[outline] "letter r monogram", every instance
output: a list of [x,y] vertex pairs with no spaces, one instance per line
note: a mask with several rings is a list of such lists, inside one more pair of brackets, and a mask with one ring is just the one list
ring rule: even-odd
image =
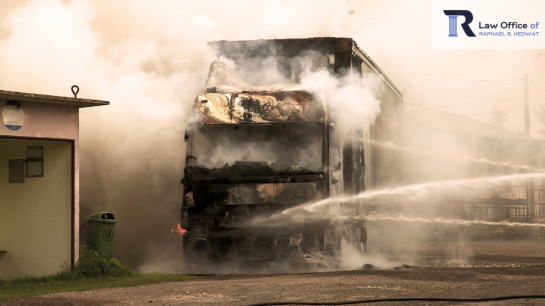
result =
[[457,16],[465,16],[465,22],[461,24],[463,30],[468,37],[475,37],[475,35],[469,26],[473,19],[473,16],[471,12],[467,10],[444,10],[444,14],[449,17],[449,37],[457,37]]

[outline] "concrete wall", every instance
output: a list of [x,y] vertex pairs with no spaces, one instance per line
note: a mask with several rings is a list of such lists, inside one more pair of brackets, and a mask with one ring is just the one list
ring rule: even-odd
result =
[[[64,267],[70,267],[72,259],[72,156],[73,141],[59,141],[0,137],[0,249],[7,252],[0,255],[0,279],[8,279],[24,276],[38,276],[57,273]],[[8,168],[10,159],[26,159],[26,146],[43,146],[44,177],[25,178],[25,183],[9,184],[8,179]]]

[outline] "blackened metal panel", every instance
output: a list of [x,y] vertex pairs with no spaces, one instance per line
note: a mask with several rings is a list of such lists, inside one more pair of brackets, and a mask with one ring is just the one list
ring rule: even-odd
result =
[[[401,115],[402,99],[384,82],[382,82],[376,95],[377,99],[381,101],[381,110],[374,123],[369,129],[362,134],[370,136],[368,140],[401,144]],[[367,168],[366,181],[371,184],[367,188],[376,188],[394,185],[402,182],[403,174],[403,166],[402,153],[379,147],[367,145]],[[356,57],[353,62],[360,67],[354,67],[354,72],[360,74],[363,78],[368,77],[377,76],[377,72],[370,68],[366,62],[362,62]]]
[[280,183],[258,184],[194,184],[194,200],[196,206],[213,204],[222,205],[249,204],[299,204],[315,200],[318,198],[317,182],[310,182],[308,183]]
[[351,51],[353,41],[351,38],[319,37],[317,38],[291,39],[257,40],[241,41],[219,41],[209,42],[209,45],[220,54],[231,58],[240,57],[266,56],[283,55],[295,55],[310,51],[315,51],[327,54],[331,54],[344,51]]
[[345,143],[343,147],[343,171],[344,193],[346,194],[351,194],[354,192],[353,183],[353,147],[351,142],[349,143]]
[[352,52],[350,51],[345,51],[341,52],[335,53],[335,59],[334,70],[337,75],[341,77],[343,77],[349,75],[351,68],[351,60]]

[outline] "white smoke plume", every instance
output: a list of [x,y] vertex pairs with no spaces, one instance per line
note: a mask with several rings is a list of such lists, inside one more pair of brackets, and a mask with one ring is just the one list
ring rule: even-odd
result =
[[354,75],[350,75],[342,77],[335,77],[323,72],[311,74],[308,71],[302,81],[302,88],[305,88],[325,90],[329,96],[327,101],[330,105],[332,118],[336,123],[342,135],[362,128],[366,130],[372,125],[379,114],[381,110],[381,102],[377,99],[380,94],[380,86],[382,81],[378,76],[371,74],[360,76]]
[[[106,210],[112,212],[118,220],[115,256],[127,263],[136,266],[154,254],[154,259],[176,256],[177,249],[162,251],[158,249],[180,243],[170,231],[177,222],[182,196],[180,181],[183,175],[185,147],[183,138],[186,121],[196,95],[203,90],[210,63],[217,58],[206,42],[223,39],[248,39],[329,36],[342,35],[349,4],[324,1],[305,1],[288,4],[281,1],[245,2],[205,1],[149,1],[28,0],[24,1],[5,1],[0,4],[0,87],[4,90],[71,96],[70,87],[76,83],[80,88],[79,97],[112,101],[110,106],[80,110],[80,157],[81,161],[80,192],[82,235],[85,235],[85,218],[93,211]],[[319,11],[308,10],[311,5],[321,7]]]
[[[110,106],[80,110],[80,117],[80,198],[83,235],[85,232],[85,219],[91,212],[105,210],[113,212],[117,219],[116,257],[134,266],[147,262],[146,271],[153,270],[153,261],[174,260],[179,253],[177,237],[169,231],[177,222],[182,194],[180,182],[183,174],[185,148],[183,136],[188,116],[196,95],[203,90],[210,64],[218,56],[207,46],[207,41],[318,37],[322,36],[353,37],[390,75],[399,88],[406,90],[409,101],[460,113],[466,110],[469,117],[487,119],[490,102],[441,95],[415,89],[423,82],[428,87],[445,87],[444,79],[430,79],[423,75],[414,75],[402,68],[430,71],[462,78],[467,77],[469,70],[477,65],[483,68],[471,75],[476,78],[512,78],[512,73],[520,74],[533,66],[533,55],[524,50],[497,52],[486,50],[459,53],[431,50],[429,46],[429,4],[404,1],[331,1],[321,0],[288,2],[277,0],[232,2],[228,1],[74,0],[9,0],[0,2],[0,88],[6,90],[70,96],[70,87],[75,84],[80,85],[79,97],[112,101]],[[342,121],[349,123],[363,119],[371,123],[378,109],[376,102],[372,107],[336,105],[339,116],[346,116]],[[331,100],[343,104],[356,94],[374,102],[373,91],[360,92],[357,88],[345,87]],[[493,85],[486,90],[497,97],[519,98],[520,85]],[[466,94],[483,95],[481,83],[463,87]],[[514,118],[522,118],[518,105],[510,104],[505,108]],[[219,58],[229,65],[234,64],[227,59]]]

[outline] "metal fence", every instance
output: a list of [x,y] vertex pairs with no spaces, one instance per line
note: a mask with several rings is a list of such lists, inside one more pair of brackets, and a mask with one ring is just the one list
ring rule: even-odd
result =
[[535,212],[534,212],[536,217],[543,218],[545,219],[545,189],[543,189],[539,187],[534,187],[534,208]]
[[[526,186],[502,186],[500,187],[493,187],[478,189],[468,190],[462,197],[460,210],[462,214],[462,217],[480,219],[523,219],[528,218],[528,210],[529,206],[527,188]],[[533,198],[531,198],[533,209],[532,217],[541,219],[545,219],[545,189],[535,185]]]

